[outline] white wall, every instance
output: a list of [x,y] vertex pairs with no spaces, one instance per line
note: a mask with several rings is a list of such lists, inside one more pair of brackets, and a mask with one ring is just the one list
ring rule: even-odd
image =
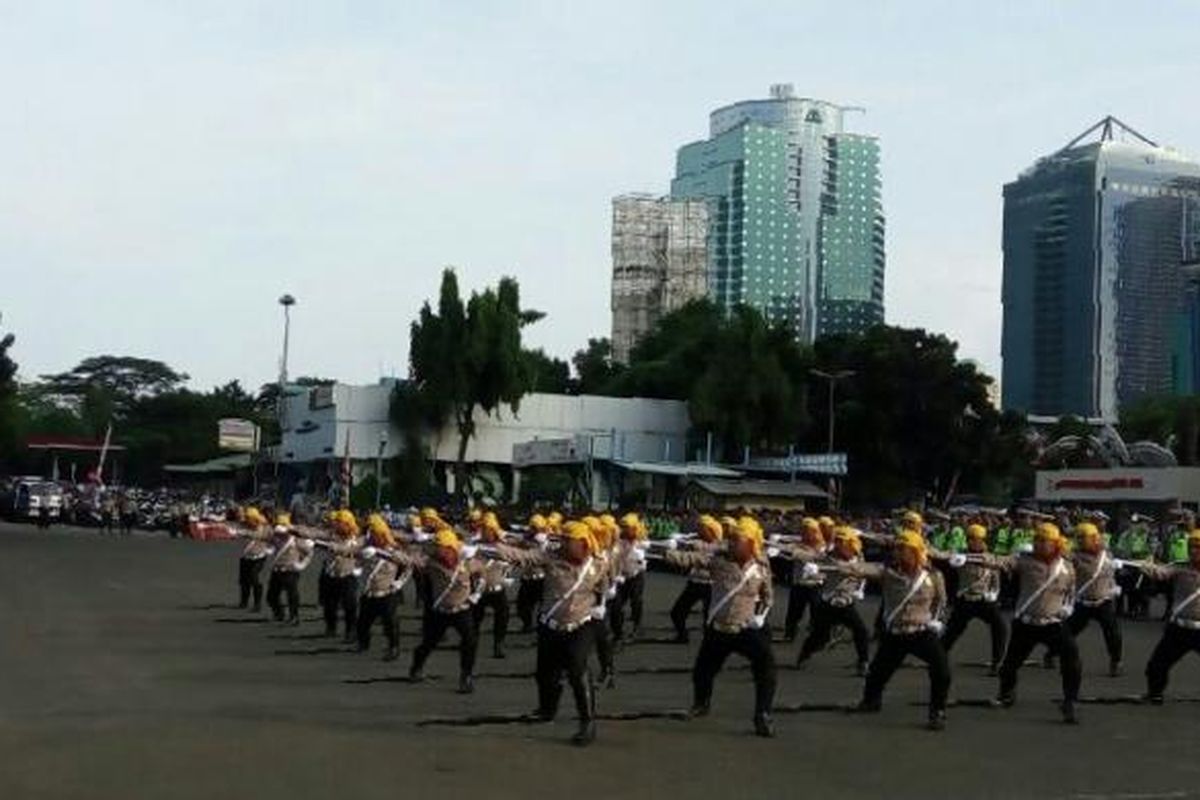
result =
[[[532,440],[592,436],[595,457],[635,461],[685,460],[685,437],[690,424],[685,402],[634,398],[532,394],[523,398],[515,415],[506,407],[492,416],[476,413],[476,434],[467,450],[467,460],[501,464],[511,464],[513,444]],[[391,429],[388,420],[392,383],[366,386],[335,385],[333,407],[310,410],[310,391],[299,391],[288,398],[287,413],[288,425],[283,444],[283,462],[302,462],[343,457],[348,438],[351,460],[368,460],[377,457],[380,432],[389,431],[385,458],[396,455],[402,439],[399,430]],[[458,434],[452,423],[428,443],[439,460],[452,461],[457,458]],[[316,429],[301,434],[307,423]]]

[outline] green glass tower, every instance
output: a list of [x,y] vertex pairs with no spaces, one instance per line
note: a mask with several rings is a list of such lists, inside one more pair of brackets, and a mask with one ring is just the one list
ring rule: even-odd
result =
[[786,321],[804,342],[827,333],[857,332],[883,322],[884,250],[884,219],[881,208],[878,140],[843,130],[844,107],[817,100],[794,97],[790,85],[772,86],[770,99],[739,102],[711,113],[709,138],[680,147],[671,192],[673,198],[704,198],[709,204],[708,259],[708,293],[725,310],[743,303],[758,308],[774,321]]

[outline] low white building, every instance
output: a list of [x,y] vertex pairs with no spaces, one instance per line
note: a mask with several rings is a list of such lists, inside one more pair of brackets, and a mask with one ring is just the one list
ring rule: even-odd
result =
[[[683,462],[690,423],[686,402],[667,400],[560,395],[535,393],[524,397],[515,413],[504,406],[492,415],[476,411],[476,430],[466,452],[466,463],[512,470],[515,446],[541,440],[572,440],[581,459],[629,462]],[[389,421],[391,397],[398,382],[386,379],[375,385],[357,386],[340,384],[324,387],[289,387],[284,412],[284,430],[278,457],[282,465],[289,465],[294,481],[307,491],[317,491],[337,479],[343,459],[348,456],[355,481],[374,473],[379,459],[389,460],[400,452],[402,434]],[[437,461],[447,465],[456,462],[460,438],[452,422],[427,440],[427,447]]]

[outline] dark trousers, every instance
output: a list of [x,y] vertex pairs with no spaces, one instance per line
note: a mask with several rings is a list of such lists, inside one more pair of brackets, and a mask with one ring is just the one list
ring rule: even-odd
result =
[[240,595],[239,606],[245,609],[253,595],[253,606],[255,610],[260,609],[263,597],[263,587],[260,576],[266,559],[262,558],[251,559],[245,558],[239,558],[239,587]]
[[593,620],[588,624],[592,626],[597,659],[603,677],[610,677],[615,669],[615,649],[613,633],[606,620]]
[[552,719],[556,716],[562,692],[562,680],[564,672],[574,695],[577,713],[582,724],[594,718],[594,694],[588,662],[594,639],[595,626],[588,622],[570,632],[556,631],[543,625],[538,628],[536,666],[535,674],[538,694],[538,714],[545,719]]
[[357,578],[352,575],[341,577],[327,576],[327,582],[321,599],[326,631],[330,635],[336,632],[339,610],[343,612],[345,625],[344,633],[348,638],[354,635],[357,630],[359,592]]
[[625,632],[625,611],[627,604],[629,608],[629,615],[633,630],[640,628],[643,616],[644,573],[627,578],[618,588],[617,594],[610,608],[610,619],[613,633],[618,641],[624,638]]
[[821,601],[813,610],[812,626],[801,648],[798,661],[804,661],[822,649],[829,643],[833,627],[839,624],[848,628],[851,632],[858,662],[867,662],[869,655],[869,635],[866,627],[858,613],[856,606],[852,604],[845,606],[834,606]]
[[389,650],[395,650],[398,646],[398,609],[400,598],[400,592],[393,592],[381,597],[362,596],[361,607],[357,623],[357,638],[360,649],[369,650],[373,623],[380,619]]
[[738,633],[723,633],[707,627],[693,669],[694,706],[707,708],[711,700],[716,677],[730,653],[738,653],[749,660],[755,687],[755,714],[769,714],[772,709],[776,686],[776,663],[771,645],[769,628],[757,629],[747,628]]
[[504,590],[485,592],[474,607],[474,618],[477,630],[479,629],[487,609],[493,609],[493,647],[498,651],[503,647],[507,633],[509,618],[509,605],[507,596]]
[[999,672],[1000,680],[1000,693],[1002,697],[1010,696],[1017,686],[1017,672],[1038,644],[1042,644],[1060,657],[1060,672],[1064,699],[1069,702],[1077,701],[1082,678],[1082,668],[1078,647],[1067,623],[1053,623],[1041,625],[1031,625],[1014,619],[1012,626],[1012,634]]
[[785,638],[790,641],[796,637],[800,623],[806,611],[810,612],[810,624],[817,605],[820,601],[820,591],[818,586],[792,585],[790,588],[784,628]]
[[461,676],[473,675],[478,642],[478,635],[472,609],[468,608],[452,614],[448,614],[429,608],[423,618],[422,640],[414,652],[412,667],[412,672],[420,672],[429,656],[441,641],[448,629],[454,628],[460,639],[459,653],[460,671]]
[[1168,623],[1146,666],[1147,690],[1150,697],[1155,698],[1161,697],[1168,683],[1170,669],[1185,655],[1190,652],[1200,653],[1200,630],[1194,630]]
[[281,622],[284,618],[284,612],[280,594],[286,595],[288,619],[293,621],[298,620],[300,600],[299,591],[299,573],[291,570],[273,570],[270,575],[267,590],[266,599],[275,619]]
[[535,614],[542,598],[544,586],[544,579],[521,579],[519,586],[516,601],[516,612],[522,623],[522,631],[527,632],[533,630]]
[[875,706],[880,705],[884,688],[906,656],[911,655],[927,664],[930,689],[929,712],[933,714],[944,711],[951,682],[950,669],[946,652],[938,636],[933,631],[921,631],[916,633],[902,634],[884,633],[868,670],[864,691],[864,704]]
[[1194,631],[1189,628],[1168,624],[1163,629],[1163,636],[1154,647],[1154,651],[1146,665],[1146,693],[1153,697],[1162,697],[1171,673],[1171,668],[1184,656],[1192,652],[1200,653],[1200,631]]
[[1093,619],[1100,625],[1109,657],[1112,662],[1121,662],[1123,653],[1122,633],[1117,617],[1115,601],[1110,599],[1096,606],[1076,605],[1072,614],[1067,623],[1073,637],[1077,637]]
[[677,634],[682,637],[687,635],[687,620],[692,610],[697,603],[701,603],[704,617],[702,624],[706,623],[711,600],[711,584],[689,580],[670,610],[670,617]]
[[984,621],[989,627],[991,642],[991,665],[995,666],[999,664],[1003,656],[1008,634],[1008,627],[1000,611],[998,602],[985,600],[957,600],[954,605],[941,640],[943,648],[949,652],[965,630],[970,621],[976,619]]

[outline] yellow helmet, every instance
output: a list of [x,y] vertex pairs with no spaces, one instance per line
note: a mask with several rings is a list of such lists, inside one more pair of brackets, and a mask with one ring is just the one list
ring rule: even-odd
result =
[[263,527],[267,525],[267,520],[264,514],[256,507],[251,506],[245,509],[243,513],[243,519],[246,525],[255,528]]
[[922,563],[926,560],[927,551],[925,539],[917,532],[909,530],[904,530],[895,537],[894,544],[897,547],[902,547],[909,548],[915,551],[919,559]]
[[372,541],[376,546],[385,547],[395,547],[395,540],[387,521],[379,514],[371,514],[367,520],[367,526],[370,537]]
[[621,518],[620,523],[621,528],[626,532],[632,534],[634,539],[642,539],[646,538],[647,531],[645,526],[636,513],[628,513]]
[[554,511],[547,515],[548,529],[550,533],[560,533],[564,520],[563,515],[558,511]]
[[715,518],[705,513],[698,518],[698,527],[700,531],[708,534],[708,537],[714,541],[720,541],[723,537],[724,529],[720,522]]
[[489,511],[482,515],[480,520],[481,527],[489,531],[499,534],[502,529],[497,515],[493,512]]
[[442,527],[437,530],[434,539],[434,544],[439,547],[444,547],[452,549],[456,552],[460,552],[462,548],[462,542],[450,527]]
[[1060,529],[1054,523],[1048,522],[1041,522],[1036,527],[1035,534],[1035,538],[1049,541],[1061,544],[1063,539]]
[[968,526],[966,533],[967,537],[973,539],[986,539],[988,535],[987,528],[980,524],[976,523]]
[[573,539],[585,541],[590,552],[595,553],[597,548],[595,539],[590,526],[584,522],[578,521],[569,521],[563,526],[562,535],[567,539]]
[[421,525],[427,527],[436,527],[442,521],[438,512],[433,507],[425,507],[420,510],[419,514]]
[[902,522],[904,526],[914,528],[920,530],[924,525],[924,521],[922,516],[919,512],[912,510],[908,510],[902,516]]
[[818,519],[810,517],[804,517],[801,521],[800,526],[803,531],[820,531],[821,527],[821,523]]
[[838,526],[834,532],[834,541],[843,543],[849,546],[853,553],[860,556],[862,552],[862,544],[861,539],[856,531],[852,528],[848,526]]
[[1098,540],[1102,537],[1098,527],[1094,524],[1090,522],[1081,522],[1076,526],[1075,531],[1076,537],[1081,541]]
[[719,518],[719,521],[723,528],[726,537],[736,534],[737,522],[732,516],[726,515]]
[[825,530],[831,530],[836,527],[836,522],[829,516],[823,515],[817,518],[817,522],[820,527]]
[[1189,547],[1196,545],[1196,546],[1200,546],[1200,528],[1192,530],[1187,539]]
[[468,516],[468,522],[473,523],[477,523],[483,521],[483,513],[479,509],[475,508],[469,511]]
[[530,518],[528,522],[528,527],[536,533],[544,533],[548,530],[549,526],[548,520],[541,514],[535,513]]
[[743,516],[736,520],[735,527],[736,537],[747,540],[751,542],[755,557],[761,557],[764,545],[764,539],[763,530],[757,520],[749,516]]
[[276,513],[275,521],[275,525],[289,527],[292,525],[292,519],[290,514],[285,512]]

